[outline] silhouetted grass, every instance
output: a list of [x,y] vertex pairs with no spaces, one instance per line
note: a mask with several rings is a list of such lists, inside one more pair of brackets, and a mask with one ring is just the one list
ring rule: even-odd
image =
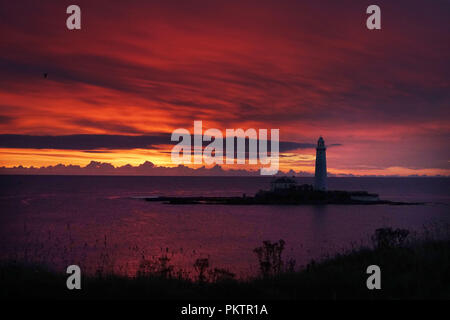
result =
[[[155,265],[143,265],[135,277],[107,275],[82,276],[82,289],[69,291],[66,287],[67,275],[54,273],[41,266],[27,265],[19,263],[6,262],[0,263],[0,297],[5,298],[110,299],[255,299],[418,299],[429,298],[450,299],[450,241],[448,235],[443,238],[427,237],[421,240],[409,239],[407,230],[393,230],[388,228],[378,230],[372,238],[375,245],[371,248],[358,248],[318,262],[312,261],[306,266],[295,272],[292,261],[284,262],[281,257],[284,241],[272,243],[266,240],[255,252],[259,258],[261,275],[255,278],[243,280],[235,279],[233,274],[224,269],[210,269],[208,259],[198,259],[194,265],[199,275],[195,280],[185,277],[182,272],[174,272],[167,257],[161,257]],[[369,276],[366,272],[367,267],[374,264],[381,268],[381,290],[367,290],[366,281]]]

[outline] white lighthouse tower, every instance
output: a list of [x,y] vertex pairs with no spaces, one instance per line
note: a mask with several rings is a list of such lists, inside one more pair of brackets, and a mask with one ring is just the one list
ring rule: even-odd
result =
[[326,153],[326,149],[324,141],[325,140],[321,137],[320,137],[317,145],[316,152],[315,175],[315,179],[314,188],[317,190],[327,191],[326,177],[327,179]]

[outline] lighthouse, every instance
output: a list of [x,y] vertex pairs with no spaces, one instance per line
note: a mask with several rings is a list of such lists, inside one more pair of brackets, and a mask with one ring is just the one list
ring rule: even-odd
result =
[[326,191],[327,189],[326,178],[327,178],[326,155],[326,149],[324,141],[325,140],[321,137],[320,137],[317,144],[316,151],[315,175],[314,189],[319,190]]

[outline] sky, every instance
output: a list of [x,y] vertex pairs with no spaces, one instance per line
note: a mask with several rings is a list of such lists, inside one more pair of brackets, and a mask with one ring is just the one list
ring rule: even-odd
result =
[[[450,133],[450,2],[445,0],[423,1],[375,1],[381,9],[381,30],[368,30],[366,8],[373,2],[361,1],[120,1],[12,1],[0,0],[0,167],[41,167],[63,165],[87,166],[91,161],[108,163],[114,166],[138,166],[148,161],[156,166],[172,167],[170,134],[177,128],[186,128],[192,132],[194,120],[202,120],[204,129],[252,128],[280,130],[280,169],[313,173],[317,138],[323,135],[326,145],[329,174],[380,175],[450,175],[450,152],[448,146]],[[75,3],[81,7],[81,30],[66,29],[66,7]],[[224,169],[252,169],[248,164]]]

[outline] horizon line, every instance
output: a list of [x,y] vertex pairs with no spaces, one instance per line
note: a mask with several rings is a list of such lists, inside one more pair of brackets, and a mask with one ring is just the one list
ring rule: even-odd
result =
[[[150,161],[146,161],[136,166],[129,164],[115,167],[112,163],[102,162],[92,160],[87,165],[83,166],[76,164],[60,164],[39,167],[18,165],[12,167],[0,166],[0,175],[40,175],[83,176],[148,176],[175,177],[173,176],[188,177],[206,176],[215,177],[221,176],[242,177],[250,177],[261,176],[259,173],[259,168],[255,169],[238,168],[234,169],[216,165],[208,167],[204,165],[197,167],[191,167],[184,165],[173,166],[169,167],[156,165]],[[434,174],[436,175],[422,174],[410,174],[406,175],[398,174],[368,174],[346,173],[336,173],[328,171],[327,176],[331,178],[336,177],[378,177],[382,178],[405,177],[424,177],[449,178],[450,175]],[[314,172],[300,170],[296,171],[292,168],[286,171],[280,170],[272,177],[282,176],[303,177],[311,178],[314,177]]]

